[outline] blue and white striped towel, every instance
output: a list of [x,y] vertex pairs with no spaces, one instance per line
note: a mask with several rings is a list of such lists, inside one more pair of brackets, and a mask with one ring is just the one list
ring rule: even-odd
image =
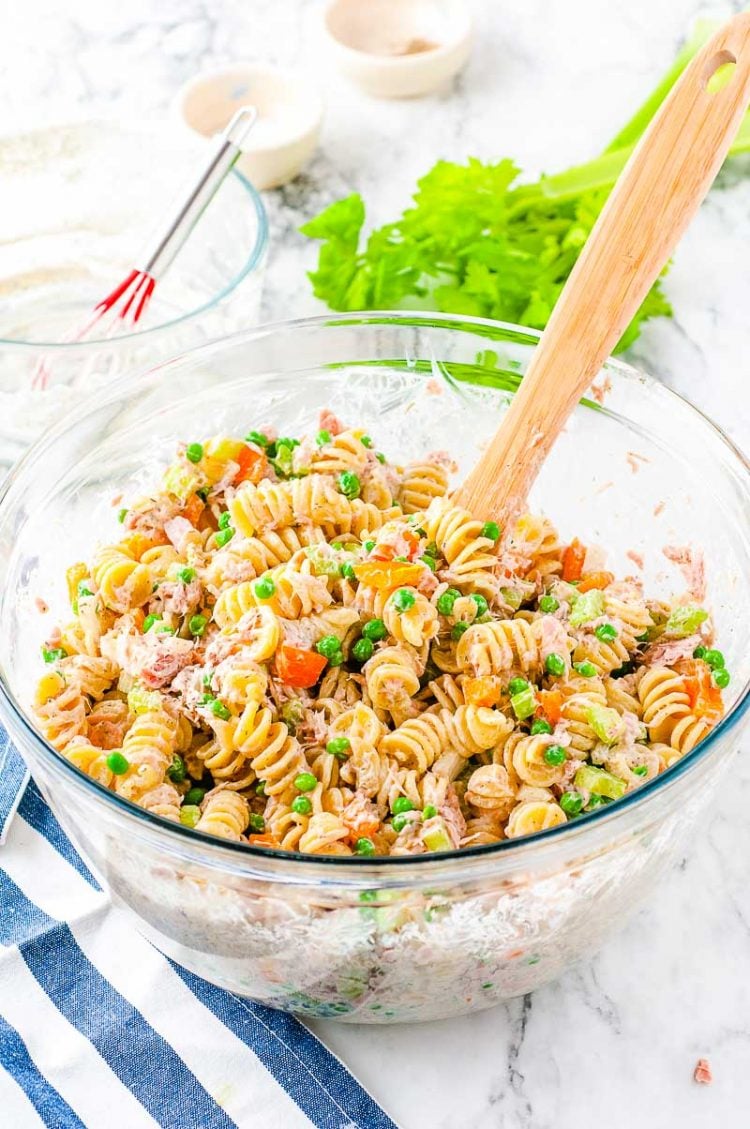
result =
[[397,1129],[391,1120],[335,1057],[298,1020],[217,988],[175,965],[150,945],[112,905],[64,833],[33,782],[28,783],[23,762],[0,729],[0,836],[6,835],[0,855],[0,1067],[0,1126],[9,1129],[155,1129],[247,1129]]

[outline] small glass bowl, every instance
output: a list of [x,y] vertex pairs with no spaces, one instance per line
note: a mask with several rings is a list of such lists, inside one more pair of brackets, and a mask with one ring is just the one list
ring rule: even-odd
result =
[[[732,679],[726,695],[728,712],[703,743],[667,771],[617,803],[535,836],[445,854],[368,859],[287,854],[212,839],[149,814],[94,783],[48,746],[33,728],[28,704],[40,671],[39,645],[58,616],[70,616],[63,572],[66,563],[90,557],[94,542],[117,539],[119,498],[141,493],[172,457],[176,442],[272,424],[288,435],[316,429],[324,405],[367,430],[381,450],[404,461],[440,448],[452,451],[465,475],[496,427],[537,343],[535,332],[478,320],[404,313],[323,317],[259,329],[198,350],[131,381],[120,381],[102,400],[48,432],[11,474],[0,494],[0,713],[61,823],[118,903],[128,908],[145,936],[177,962],[224,988],[288,1011],[358,1022],[423,1021],[479,1009],[532,990],[589,954],[639,905],[698,824],[741,737],[750,695],[750,467],[707,419],[662,384],[617,361],[607,364],[595,398],[581,402],[542,470],[529,502],[557,522],[561,535],[607,546],[609,569],[626,576],[642,556],[645,592],[658,598],[682,589],[683,578],[661,549],[689,544],[705,550],[708,597]],[[49,616],[38,611],[37,596],[51,605]]]
[[[0,464],[8,467],[44,428],[119,376],[149,366],[202,343],[253,324],[258,318],[268,237],[267,219],[260,197],[248,181],[236,170],[228,177],[157,288],[137,331],[96,337],[77,344],[69,338],[90,316],[94,306],[137,266],[164,219],[200,171],[208,142],[175,135],[165,127],[129,126],[108,121],[87,121],[37,130],[0,140],[4,203],[0,223]],[[34,387],[41,365],[46,373],[45,388]]]

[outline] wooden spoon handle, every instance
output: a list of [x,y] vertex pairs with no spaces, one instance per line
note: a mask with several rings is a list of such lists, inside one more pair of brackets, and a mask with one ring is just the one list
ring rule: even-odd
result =
[[[726,155],[750,99],[750,14],[744,13],[727,22],[690,63],[653,120],[621,174],[559,298],[520,387],[487,451],[456,493],[455,500],[480,518],[507,521],[521,506],[559,432],[642,303],[710,187]],[[736,63],[728,82],[712,93],[707,87],[710,78],[725,63]]]

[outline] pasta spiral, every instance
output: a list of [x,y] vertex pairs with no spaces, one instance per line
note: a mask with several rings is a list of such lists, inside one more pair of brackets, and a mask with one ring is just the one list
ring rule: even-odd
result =
[[249,816],[249,807],[246,799],[234,791],[218,789],[207,794],[201,806],[201,814],[196,826],[196,830],[224,839],[238,841],[247,827]]
[[444,467],[437,463],[424,461],[410,463],[405,469],[398,491],[397,497],[402,509],[405,514],[420,513],[427,510],[434,499],[445,495],[448,485],[448,475]]
[[689,697],[683,680],[680,675],[666,667],[655,667],[645,670],[638,684],[638,696],[643,707],[643,720],[647,727],[652,741],[670,743],[671,734],[677,722],[689,715],[690,711]]
[[153,588],[152,576],[148,567],[140,562],[130,553],[117,546],[108,546],[101,549],[94,559],[92,574],[94,581],[106,607],[120,613],[142,606],[150,598]]
[[567,821],[565,814],[558,804],[547,801],[524,801],[516,806],[510,814],[505,831],[506,837],[515,838],[536,833],[559,825]]

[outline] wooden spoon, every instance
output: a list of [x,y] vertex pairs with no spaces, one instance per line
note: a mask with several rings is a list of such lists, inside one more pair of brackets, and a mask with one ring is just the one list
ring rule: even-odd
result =
[[[735,16],[713,36],[685,70],[649,126],[621,174],[559,298],[520,387],[488,449],[453,498],[481,520],[493,519],[504,525],[517,513],[553,444],[579,400],[611,352],[666,263],[720,169],[750,100],[750,12]],[[724,64],[735,64],[727,82],[711,93],[708,81]]]

